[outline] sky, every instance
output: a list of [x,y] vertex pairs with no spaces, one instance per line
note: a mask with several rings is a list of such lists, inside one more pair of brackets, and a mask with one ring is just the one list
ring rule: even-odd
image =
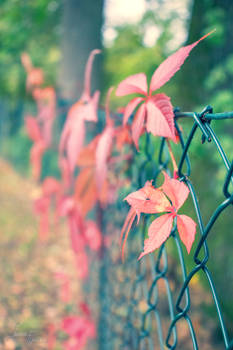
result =
[[[172,10],[178,13],[177,20],[174,21],[174,39],[170,49],[176,48],[184,43],[186,36],[185,24],[189,13],[188,8],[191,0],[169,0],[163,1],[159,0],[155,0],[149,3],[145,0],[106,0],[105,7],[105,24],[103,33],[104,39],[104,43],[107,45],[111,45],[116,36],[116,32],[113,27],[126,24],[135,24],[140,21],[147,7],[153,8],[153,11],[159,11],[160,18],[165,18]],[[144,46],[154,46],[160,34],[159,28],[154,25],[149,27],[144,36]]]

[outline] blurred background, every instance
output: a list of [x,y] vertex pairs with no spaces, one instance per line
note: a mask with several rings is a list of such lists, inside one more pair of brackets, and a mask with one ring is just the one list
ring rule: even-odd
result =
[[[79,98],[83,88],[84,67],[91,49],[100,48],[103,54],[97,57],[93,67],[92,84],[93,90],[97,88],[102,91],[101,100],[103,105],[106,92],[111,85],[115,86],[128,75],[145,72],[149,79],[158,65],[170,54],[181,46],[195,41],[216,27],[216,32],[198,46],[191,54],[180,71],[175,76],[162,90],[171,97],[173,106],[177,106],[183,111],[200,111],[207,105],[211,105],[215,112],[233,111],[233,2],[229,0],[92,0],[39,0],[35,1],[19,0],[1,0],[0,5],[0,200],[1,205],[0,220],[1,275],[0,280],[2,286],[0,313],[1,340],[4,349],[14,349],[14,346],[7,337],[18,321],[22,328],[28,329],[33,325],[39,329],[44,321],[56,317],[59,312],[59,304],[54,306],[55,287],[50,287],[50,273],[56,265],[66,264],[69,270],[70,256],[63,257],[64,249],[59,250],[58,246],[68,244],[60,235],[54,236],[50,247],[43,254],[36,244],[37,222],[31,207],[31,202],[38,191],[38,186],[30,179],[29,155],[31,144],[24,127],[24,114],[35,112],[35,103],[25,89],[26,75],[20,59],[22,52],[28,52],[34,65],[43,69],[47,85],[54,85],[58,98],[58,109],[60,116],[55,125],[55,131],[64,121],[67,106]],[[209,266],[214,278],[227,322],[230,329],[233,324],[233,306],[232,291],[233,279],[232,208],[228,208],[216,225],[213,233],[209,240],[210,252]],[[211,150],[211,146],[203,148],[200,142],[196,142],[192,149],[193,157],[192,181],[198,185],[198,193],[204,218],[208,218],[222,198],[221,190],[225,175],[220,159]],[[220,123],[215,122],[215,129],[228,156],[232,161],[232,143],[233,125],[231,120]],[[45,154],[42,177],[57,174],[56,161],[56,152],[52,149]],[[210,316],[212,329],[215,343],[219,342],[219,331],[211,303],[203,303],[202,311]],[[196,299],[201,300],[207,298],[209,293],[205,287],[206,281],[201,277],[196,282],[200,287]],[[117,98],[112,96],[112,105],[117,108],[123,104]],[[55,258],[50,256],[49,251],[56,251]],[[181,125],[185,133],[186,121]]]

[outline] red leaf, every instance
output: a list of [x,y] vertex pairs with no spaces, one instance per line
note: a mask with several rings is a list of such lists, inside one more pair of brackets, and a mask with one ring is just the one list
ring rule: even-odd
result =
[[130,132],[129,126],[127,125],[123,126],[120,126],[116,128],[115,128],[116,146],[117,150],[120,152],[122,151],[123,147],[127,144],[132,144],[132,138]]
[[84,100],[88,99],[90,98],[91,90],[90,92],[91,77],[92,67],[95,55],[101,53],[101,50],[97,49],[93,49],[95,50],[92,50],[89,56],[85,69],[84,87],[83,93],[81,99]]
[[106,122],[106,126],[112,126],[113,128],[114,124],[113,121],[110,116],[110,110],[109,106],[110,102],[110,97],[112,92],[114,88],[115,87],[110,87],[108,90],[106,98],[105,107],[105,114]]
[[94,221],[89,220],[87,221],[86,222],[85,237],[87,241],[87,243],[91,250],[96,251],[97,251],[100,249],[102,240],[101,237],[101,233],[98,227]]
[[147,110],[147,124],[146,122],[147,131],[152,133],[155,137],[157,135],[159,136],[166,137],[174,139],[175,135],[175,131],[173,123],[173,118],[172,108],[170,103],[168,99],[165,103],[166,103],[167,107],[166,105],[167,109],[162,109],[158,106],[158,102],[159,101],[154,98],[149,100],[146,104]]
[[79,102],[72,106],[68,114],[66,122],[64,128],[62,132],[61,138],[59,146],[59,150],[61,155],[66,151],[69,165],[71,172],[73,172],[75,168],[76,162],[81,151],[83,147],[85,136],[85,120],[97,121],[96,110],[97,107],[92,105],[93,100],[91,100],[90,104],[83,105]]
[[39,86],[43,84],[44,80],[44,75],[42,69],[38,68],[33,68],[28,74],[26,84],[28,90],[36,86]]
[[23,65],[25,70],[28,72],[30,72],[33,68],[33,67],[30,56],[25,52],[21,54],[21,61]]
[[96,152],[96,148],[99,141],[99,139],[101,135],[98,135],[94,137],[94,138],[90,143],[81,150],[78,156],[77,163],[78,166],[81,167],[94,167],[95,165],[96,155],[95,157]]
[[188,253],[190,253],[191,248],[195,238],[196,230],[196,223],[189,217],[185,215],[177,215],[177,228],[182,242],[183,242],[186,247]]
[[72,123],[69,135],[69,137],[67,140],[66,150],[67,152],[67,157],[70,170],[73,172],[75,168],[77,159],[80,152],[83,146],[84,141],[85,137],[85,127],[84,120],[81,118],[77,118],[77,120]]
[[[134,220],[137,214],[136,213],[133,208],[131,208],[127,216],[121,231],[120,242],[120,246],[122,244],[122,257],[122,261],[124,261],[124,252],[125,246],[128,236],[130,230],[132,226]],[[123,239],[124,233],[125,233],[124,241]],[[139,215],[138,217],[138,222],[139,220]],[[123,245],[122,243],[122,239],[123,241]]]
[[140,259],[145,255],[152,252],[156,249],[160,247],[164,241],[168,238],[171,232],[173,222],[173,218],[171,214],[164,214],[156,219],[152,222],[149,228],[148,234],[149,238],[144,241],[144,252],[141,253],[138,259]]
[[40,141],[42,138],[41,131],[38,123],[36,119],[36,118],[30,116],[26,116],[28,117],[25,117],[25,124],[28,135],[31,140],[35,142]]
[[76,180],[75,191],[75,201],[79,203],[81,212],[82,212],[83,216],[87,216],[85,215],[92,209],[95,204],[97,200],[98,195],[97,192],[95,174],[94,170],[91,166],[90,168],[85,168],[81,170]]
[[43,180],[42,188],[43,194],[46,196],[51,196],[52,194],[56,194],[60,192],[61,190],[61,186],[58,180],[52,177],[46,177],[44,181]]
[[78,277],[83,280],[85,280],[88,276],[89,272],[88,257],[88,256],[85,250],[81,250],[83,251],[79,251],[79,253],[75,256],[77,269]]
[[32,167],[32,173],[35,180],[39,180],[41,172],[41,166],[42,156],[45,151],[47,146],[43,140],[36,142],[31,149],[30,156],[30,160]]
[[137,97],[133,99],[129,102],[124,111],[123,121],[123,125],[126,125],[128,121],[129,118],[135,109],[138,105],[140,103],[144,100],[143,99],[142,97]]
[[132,207],[137,214],[144,213],[160,213],[166,211],[169,206],[170,208],[170,203],[162,191],[153,187],[150,182],[147,182],[144,187],[137,191],[129,194],[125,199]]
[[143,130],[144,122],[146,114],[146,108],[145,104],[142,104],[137,111],[134,118],[132,125],[132,137],[134,142],[137,149],[138,151],[139,149],[138,140]]
[[167,196],[168,196],[176,210],[178,210],[183,204],[187,198],[189,194],[189,190],[187,186],[182,182],[179,181],[175,179],[171,179],[167,173],[163,172],[164,176],[164,182],[162,186],[162,189]]
[[191,50],[202,40],[212,33],[214,31],[212,31],[201,38],[197,41],[190,45],[181,48],[173,54],[170,56],[163,62],[160,65],[155,71],[152,77],[150,85],[150,91],[154,91],[158,89],[166,83],[180,68],[188,56]]
[[97,122],[97,110],[99,98],[100,93],[97,90],[91,98],[90,93],[90,85],[91,71],[94,55],[100,52],[99,50],[93,50],[90,55],[87,63],[85,75],[84,90],[80,100],[73,105],[70,109],[68,113],[67,119],[62,133],[60,142],[59,147],[60,155],[62,158],[62,153],[66,152],[70,169],[72,173],[75,168],[76,162],[79,154],[82,148],[84,143],[85,133],[85,125],[84,120]]
[[42,134],[44,139],[47,143],[49,145],[51,144],[52,136],[52,130],[53,124],[56,114],[56,96],[55,91],[53,87],[47,87],[42,89],[38,88],[34,89],[32,94],[35,99],[37,103],[38,113],[38,120],[40,121],[41,125]]
[[100,191],[106,179],[107,175],[107,165],[108,157],[110,156],[113,143],[114,132],[114,128],[110,126],[107,126],[100,137],[96,150],[96,181],[97,187]]
[[68,162],[66,158],[64,157],[60,157],[59,161],[59,165],[61,173],[62,180],[62,184],[66,190],[67,189],[70,187],[71,181],[71,174]]
[[79,115],[80,119],[81,117],[87,121],[97,122],[98,118],[97,114],[98,104],[100,95],[100,91],[96,91],[93,96],[89,98],[89,100],[80,105],[79,110]]
[[94,338],[96,335],[96,330],[94,322],[89,318],[86,316],[68,316],[63,319],[61,327],[63,331],[64,331],[71,337],[64,344],[66,350],[80,350],[84,349],[89,338]]
[[48,239],[49,229],[49,213],[50,199],[47,197],[42,197],[38,199],[34,202],[34,204],[36,213],[39,215],[39,237],[40,241],[45,241]]
[[53,350],[55,348],[56,340],[56,329],[54,324],[49,324],[47,327],[47,338],[48,350]]
[[169,97],[164,94],[157,94],[148,101],[147,106],[147,131],[150,132],[154,135],[162,136],[171,138],[175,143],[176,141],[175,132],[173,108]]
[[116,91],[116,95],[119,96],[123,96],[134,93],[140,93],[144,95],[148,94],[147,93],[147,79],[145,74],[143,73],[137,73],[139,74],[132,75],[123,80],[118,86]]
[[97,122],[98,119],[97,114],[98,105],[100,93],[99,91],[96,91],[93,96],[89,100],[85,102],[82,102],[81,99],[79,104],[77,101],[77,107],[73,110],[71,114],[71,118],[76,118],[74,119],[80,118],[85,119],[83,120]]

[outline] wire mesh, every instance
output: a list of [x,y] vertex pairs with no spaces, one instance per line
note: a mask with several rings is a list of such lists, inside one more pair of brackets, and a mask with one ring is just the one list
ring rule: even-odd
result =
[[[175,108],[175,126],[180,139],[180,146],[178,170],[179,179],[187,185],[191,193],[192,203],[199,229],[196,248],[192,250],[189,257],[193,262],[193,268],[188,271],[187,266],[187,258],[180,243],[175,225],[168,239],[155,254],[151,254],[137,262],[138,255],[141,251],[149,222],[147,217],[143,217],[142,223],[131,230],[125,262],[121,262],[119,251],[120,251],[112,221],[116,227],[122,226],[125,216],[125,211],[122,207],[122,201],[117,203],[104,212],[103,223],[106,235],[115,235],[110,249],[104,249],[100,269],[99,298],[100,306],[98,348],[102,350],[107,349],[150,349],[200,349],[199,338],[200,330],[192,318],[192,290],[193,282],[198,274],[202,273],[206,279],[221,331],[221,349],[233,349],[233,341],[225,324],[221,305],[217,293],[215,284],[208,266],[209,255],[208,238],[214,230],[215,224],[221,215],[233,202],[233,196],[230,185],[233,181],[233,163],[229,161],[211,124],[212,119],[220,121],[233,118],[233,112],[213,114],[212,107],[208,106],[200,113],[189,112],[184,113]],[[190,179],[192,171],[191,162],[193,157],[192,146],[198,139],[200,130],[203,147],[211,141],[214,145],[214,149],[218,154],[226,170],[225,181],[222,186],[222,202],[215,209],[205,225],[198,198],[198,183],[195,187]],[[128,193],[138,189],[144,185],[145,181],[153,179],[155,186],[163,169],[169,173],[170,162],[169,153],[164,138],[161,139],[158,156],[155,155],[150,135],[146,135],[144,151],[141,159],[140,166],[132,167],[130,176],[132,180],[131,188]],[[178,124],[178,118],[191,118],[191,129],[185,140]],[[169,253],[175,250],[176,259]],[[185,338],[180,336],[184,332]]]

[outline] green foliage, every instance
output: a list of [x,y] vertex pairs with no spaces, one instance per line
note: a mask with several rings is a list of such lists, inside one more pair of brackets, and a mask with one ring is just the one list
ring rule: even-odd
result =
[[18,0],[2,0],[0,7],[0,36],[1,40],[0,61],[0,94],[14,97],[25,96],[25,74],[20,61],[20,56],[23,51],[29,52],[33,62],[36,66],[40,66],[45,69],[49,84],[55,82],[56,64],[59,58],[60,52],[58,48],[58,37],[59,21],[61,2],[54,0],[24,1]]
[[113,47],[105,49],[105,68],[106,90],[108,86],[115,85],[115,87],[118,83],[129,75],[134,74],[141,72],[145,72],[149,76],[151,76],[154,69],[162,60],[162,56],[161,47],[145,48],[142,44],[142,37],[139,33],[134,26],[128,26],[123,28],[119,28],[117,38],[114,43]]
[[32,145],[32,144],[25,132],[23,128],[18,133],[13,136],[7,138],[3,140],[2,139],[1,151],[1,155],[13,164],[15,168],[23,174],[25,175],[29,175],[29,159],[30,149]]
[[[40,66],[45,70],[46,84],[54,84],[60,53],[59,42],[61,1],[55,0],[40,0],[36,1],[22,0],[2,0],[0,7],[0,36],[1,40],[0,61],[0,96],[6,95],[13,99],[25,96],[25,82],[26,76],[20,61],[20,54],[25,51],[29,53],[35,66]],[[222,8],[214,6],[214,2],[210,0],[204,3],[208,3],[209,9],[196,18],[198,30],[202,31],[202,35],[216,27],[216,32],[198,48],[197,54],[193,53],[184,66],[184,70],[180,71],[162,90],[171,97],[174,106],[179,105],[182,111],[184,107],[199,112],[207,104],[211,104],[216,112],[228,111],[233,110],[233,93],[232,89],[233,69],[233,51],[229,54],[232,41],[227,42],[226,23],[229,14]],[[105,74],[104,79],[105,93],[110,85],[116,86],[120,81],[129,75],[144,71],[149,79],[156,68],[171,52],[169,45],[174,38],[174,24],[177,18],[177,13],[172,13],[168,16],[160,16],[160,13],[149,10],[145,14],[141,22],[136,25],[126,25],[115,28],[117,35],[112,45],[104,49],[104,59]],[[208,218],[215,202],[214,197],[220,202],[223,198],[220,188],[226,175],[219,156],[212,152],[212,143],[205,148],[201,143],[201,137],[200,132],[192,146],[191,154],[193,160],[192,181],[199,186],[200,203],[204,203],[201,209],[204,217]],[[216,277],[222,296],[226,295],[224,303],[228,302],[226,311],[230,317],[233,313],[233,304],[222,280],[222,271],[224,270],[229,281],[232,268],[232,244],[229,239],[231,223],[231,212],[229,207],[223,219],[216,224],[216,231],[208,240],[212,254],[209,261],[210,269]],[[29,175],[29,154],[32,143],[21,128],[18,133],[1,142],[2,155],[13,163],[16,168],[25,175]],[[232,136],[233,128],[230,122],[216,123],[215,128],[228,155],[232,156]],[[54,150],[46,152],[43,161],[43,178],[47,175],[58,175],[57,160]],[[159,28],[160,36],[153,47],[146,47],[143,40],[147,28],[154,25]],[[131,177],[136,177],[138,170],[144,164],[143,152],[136,155]],[[228,54],[216,64],[211,62],[212,58],[210,52],[219,53],[228,46]],[[181,124],[184,130],[184,137],[188,132],[190,123],[182,120]],[[152,145],[157,153],[159,141],[152,138]],[[140,141],[140,149],[145,148],[146,138],[142,137]],[[187,214],[194,218],[191,205],[187,207]],[[114,104],[120,106],[120,99],[115,98]],[[196,31],[194,41],[200,37],[200,33]],[[205,58],[210,56],[209,65],[205,63]],[[152,169],[147,169],[148,177],[152,173]],[[195,56],[200,57],[200,61],[195,61]],[[205,24],[200,29],[200,22]],[[126,193],[120,195],[125,198]],[[178,25],[177,31],[181,30]]]

